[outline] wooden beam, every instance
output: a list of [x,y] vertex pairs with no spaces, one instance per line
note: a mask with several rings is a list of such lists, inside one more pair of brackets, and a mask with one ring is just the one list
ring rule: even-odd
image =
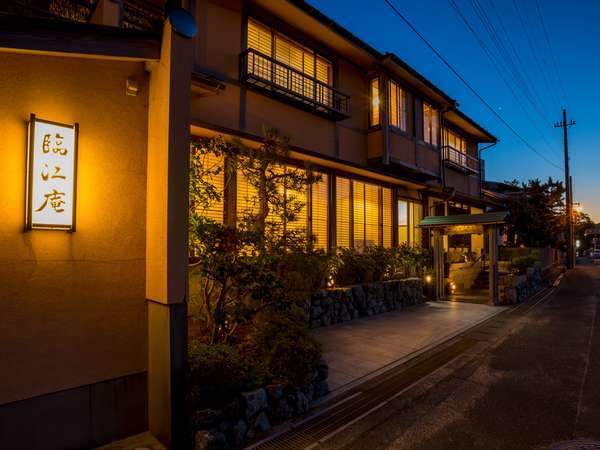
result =
[[0,51],[10,52],[68,56],[132,60],[143,61],[160,59],[161,38],[159,34],[155,33],[127,30],[115,27],[97,25],[0,14]]

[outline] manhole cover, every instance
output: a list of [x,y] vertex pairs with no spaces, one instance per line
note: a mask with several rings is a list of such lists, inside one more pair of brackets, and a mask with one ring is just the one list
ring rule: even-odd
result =
[[586,440],[573,440],[571,441],[565,441],[553,444],[547,450],[600,450],[600,442],[596,441]]

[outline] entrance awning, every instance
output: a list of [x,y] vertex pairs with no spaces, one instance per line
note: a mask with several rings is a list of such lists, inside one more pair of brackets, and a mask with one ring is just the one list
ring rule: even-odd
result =
[[478,214],[467,214],[443,216],[428,216],[423,219],[418,226],[424,228],[441,228],[465,225],[463,226],[476,225],[491,225],[504,223],[509,213],[505,211],[493,212]]
[[503,211],[489,213],[440,216],[427,216],[419,223],[419,227],[433,230],[433,265],[436,283],[436,299],[444,299],[446,296],[444,263],[445,265],[443,236],[457,234],[480,234],[486,231],[488,236],[488,248],[490,291],[490,300],[492,304],[498,304],[498,234],[497,225],[504,223],[509,212]]

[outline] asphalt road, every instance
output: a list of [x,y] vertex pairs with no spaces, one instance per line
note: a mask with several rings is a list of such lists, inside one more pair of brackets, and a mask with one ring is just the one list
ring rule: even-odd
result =
[[567,274],[556,292],[523,316],[516,318],[513,326],[483,347],[477,346],[421,381],[416,385],[381,408],[324,442],[321,447],[355,449],[546,449],[557,442],[579,438],[600,439],[600,265],[579,266]]

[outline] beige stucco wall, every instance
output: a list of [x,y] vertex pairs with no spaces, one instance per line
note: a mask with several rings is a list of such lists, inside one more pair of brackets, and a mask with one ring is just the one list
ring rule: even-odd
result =
[[[2,307],[0,325],[0,404],[142,371],[146,369],[146,327],[144,286],[147,98],[146,74],[142,63],[98,61],[82,59],[0,53],[0,119],[3,192],[0,198],[2,217],[0,224],[0,301]],[[48,120],[80,124],[77,199],[77,230],[74,234],[58,231],[23,231],[26,165],[26,123],[31,113]],[[129,76],[141,83],[138,97],[125,96],[125,82]]]
[[389,135],[390,155],[393,159],[404,162],[411,166],[416,167],[417,161],[416,159],[415,144],[414,140],[398,131],[390,131]]

